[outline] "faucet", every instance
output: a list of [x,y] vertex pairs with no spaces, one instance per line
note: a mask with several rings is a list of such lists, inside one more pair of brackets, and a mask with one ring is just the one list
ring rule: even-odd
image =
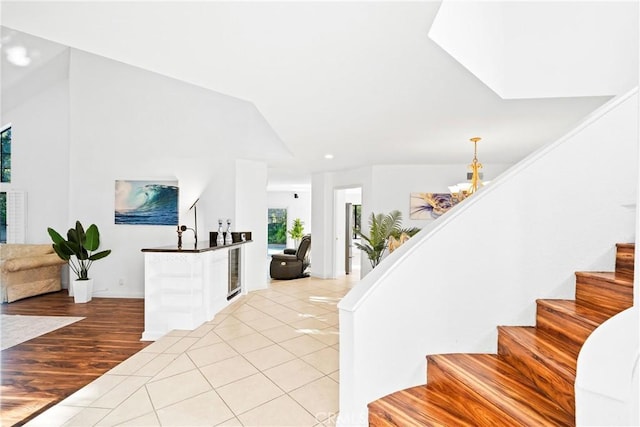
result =
[[185,225],[181,225],[180,227],[179,225],[178,236],[178,248],[180,249],[182,245],[181,239],[182,235],[182,232],[189,230],[193,231],[194,235],[195,243],[196,248],[197,246],[197,233],[194,228],[189,228]]

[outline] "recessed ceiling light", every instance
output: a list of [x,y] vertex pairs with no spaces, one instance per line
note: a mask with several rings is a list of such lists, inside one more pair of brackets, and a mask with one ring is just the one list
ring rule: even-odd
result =
[[15,46],[5,49],[7,60],[14,65],[22,67],[28,66],[31,62],[31,58],[29,56],[26,48],[22,46]]
[[332,159],[335,157],[331,154],[325,154],[324,157],[326,159]]

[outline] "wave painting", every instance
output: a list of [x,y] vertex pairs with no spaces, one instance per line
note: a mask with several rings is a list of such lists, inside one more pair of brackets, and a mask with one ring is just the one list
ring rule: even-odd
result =
[[115,224],[156,225],[178,225],[178,181],[141,181],[117,180],[115,184]]

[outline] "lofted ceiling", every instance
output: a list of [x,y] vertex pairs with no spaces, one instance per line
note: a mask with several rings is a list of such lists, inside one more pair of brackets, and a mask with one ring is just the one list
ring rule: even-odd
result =
[[[103,56],[254,103],[293,154],[295,160],[270,163],[270,179],[272,186],[308,183],[312,172],[341,170],[379,164],[429,164],[468,163],[473,153],[468,139],[473,136],[484,137],[479,146],[481,160],[486,163],[515,163],[540,146],[561,136],[610,97],[588,97],[503,100],[431,40],[427,35],[440,5],[440,1],[288,2],[201,1],[125,2],[88,1],[60,2],[2,1],[2,25],[14,30],[12,44],[20,43],[20,32],[52,41],[52,49],[69,46]],[[12,65],[3,60],[3,86],[10,83]],[[50,55],[43,46],[31,48],[44,58]],[[10,43],[3,37],[3,52]],[[325,154],[333,154],[333,159],[325,160]]]

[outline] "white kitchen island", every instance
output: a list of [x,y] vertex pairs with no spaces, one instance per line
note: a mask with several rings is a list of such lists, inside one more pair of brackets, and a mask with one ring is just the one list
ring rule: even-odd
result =
[[221,310],[246,291],[242,285],[244,265],[243,261],[244,245],[251,240],[223,246],[210,246],[208,241],[180,248],[173,246],[143,249],[145,261],[145,326],[141,341],[154,341],[172,330],[194,330],[205,322],[211,320]]

